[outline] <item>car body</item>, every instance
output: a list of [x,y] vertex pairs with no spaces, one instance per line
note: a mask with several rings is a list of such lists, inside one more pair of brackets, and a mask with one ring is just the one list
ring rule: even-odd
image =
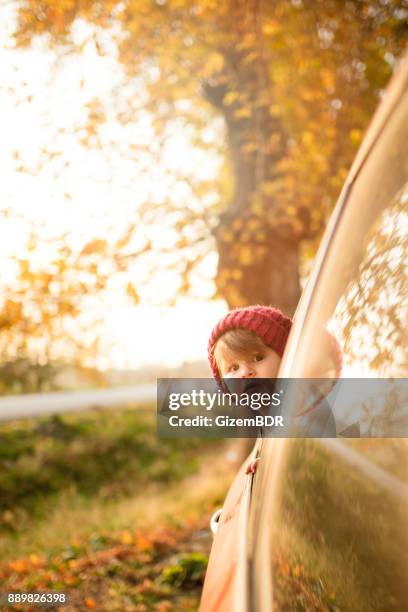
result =
[[[236,476],[225,501],[214,540],[202,595],[201,612],[293,610],[407,610],[408,592],[406,570],[408,563],[408,455],[406,413],[384,404],[388,411],[386,434],[380,412],[358,413],[358,420],[362,426],[362,438],[354,441],[328,440],[258,439],[254,452],[261,458],[256,475],[245,475],[245,464]],[[406,55],[389,85],[351,169],[322,241],[311,276],[300,301],[279,374],[281,378],[303,378],[309,376],[308,365],[313,351],[317,349],[323,326],[337,337],[344,353],[346,367],[344,376],[378,379],[381,390],[390,380],[407,378],[407,314],[408,164],[408,59]],[[337,428],[351,432],[356,419],[344,409]]]

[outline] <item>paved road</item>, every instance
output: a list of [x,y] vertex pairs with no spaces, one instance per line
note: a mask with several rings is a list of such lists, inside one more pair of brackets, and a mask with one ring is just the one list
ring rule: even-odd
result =
[[69,392],[60,392],[41,394],[29,394],[21,396],[6,396],[0,397],[0,421],[47,416],[65,412],[80,411],[92,408],[133,404],[147,402],[156,402],[156,383],[97,390],[92,390]]

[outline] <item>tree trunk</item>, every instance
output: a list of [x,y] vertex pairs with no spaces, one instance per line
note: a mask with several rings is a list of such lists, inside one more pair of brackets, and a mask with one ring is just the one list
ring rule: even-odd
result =
[[299,247],[301,236],[295,232],[286,211],[280,209],[273,197],[263,191],[278,178],[276,166],[285,154],[287,140],[281,124],[269,114],[269,110],[262,105],[254,107],[249,117],[240,118],[233,105],[224,105],[225,86],[206,86],[205,94],[208,100],[222,112],[225,120],[229,153],[233,171],[234,193],[227,210],[221,217],[215,235],[219,257],[216,282],[219,295],[227,301],[231,308],[253,304],[273,305],[289,315],[293,315],[300,296],[299,265]]
[[217,288],[221,296],[226,299],[230,307],[236,307],[254,304],[271,305],[281,309],[285,314],[292,316],[297,305],[300,295],[299,264],[299,244],[295,241],[284,239],[279,235],[279,230],[264,230],[265,237],[261,244],[242,241],[246,234],[245,221],[241,216],[234,217],[230,213],[223,215],[216,233],[217,246],[219,257],[217,279]]

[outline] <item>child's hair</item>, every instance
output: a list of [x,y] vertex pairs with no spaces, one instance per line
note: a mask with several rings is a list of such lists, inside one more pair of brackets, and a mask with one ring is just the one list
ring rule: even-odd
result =
[[220,362],[220,358],[226,357],[228,353],[243,354],[260,351],[264,351],[267,346],[258,335],[251,331],[238,328],[225,332],[216,342],[213,348],[213,355],[218,371],[221,371]]

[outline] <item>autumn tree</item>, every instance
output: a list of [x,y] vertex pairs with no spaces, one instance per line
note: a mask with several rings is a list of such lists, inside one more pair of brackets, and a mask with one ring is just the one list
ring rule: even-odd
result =
[[[58,372],[68,364],[82,368],[93,363],[98,351],[99,334],[99,320],[95,317],[86,317],[87,307],[94,297],[105,289],[113,269],[117,269],[114,250],[105,240],[94,240],[73,246],[64,234],[48,240],[40,240],[37,234],[38,228],[31,227],[26,246],[21,245],[20,254],[9,259],[9,280],[3,279],[0,301],[0,392],[20,391],[31,392],[52,388]],[[101,383],[101,379],[97,377],[94,382]]]
[[[217,291],[232,307],[255,302],[274,304],[292,313],[299,298],[301,260],[312,254],[381,92],[402,49],[406,11],[403,0],[313,0],[309,1],[215,0],[105,0],[22,0],[19,4],[16,43],[28,46],[36,35],[48,36],[49,44],[76,51],[72,30],[79,19],[94,24],[92,35],[100,53],[104,53],[104,33],[109,32],[130,83],[142,77],[149,100],[137,107],[130,97],[128,109],[117,110],[122,121],[130,124],[139,113],[153,113],[156,133],[151,145],[157,149],[171,130],[183,125],[193,131],[196,147],[214,146],[226,159],[217,185],[200,185],[198,197],[204,204],[209,191],[218,193],[215,203],[198,211],[182,209],[169,199],[156,207],[146,205],[146,213],[153,223],[169,219],[178,236],[172,248],[182,253],[177,265],[182,281],[179,289],[190,291],[196,265],[210,248],[209,236],[214,235],[218,254]],[[224,120],[225,146],[206,140],[206,127],[218,116]],[[104,112],[89,112],[96,127]],[[96,110],[103,108],[103,101],[97,100]],[[226,175],[233,181],[229,190]]]

